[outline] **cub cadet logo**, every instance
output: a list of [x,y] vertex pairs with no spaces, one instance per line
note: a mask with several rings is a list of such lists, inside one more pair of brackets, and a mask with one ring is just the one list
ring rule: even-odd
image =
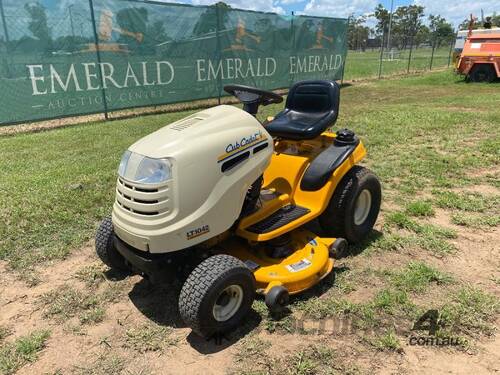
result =
[[225,150],[227,154],[231,153],[242,148],[246,148],[245,146],[249,147],[250,146],[261,139],[263,136],[261,132],[259,131],[259,132],[254,134],[247,137],[242,138],[238,143],[238,141],[233,144],[229,144],[226,148],[226,150]]
[[201,227],[190,231],[186,233],[187,239],[189,240],[193,239],[202,235],[210,232],[209,225],[205,225]]
[[264,142],[266,139],[264,135],[260,131],[245,137],[244,137],[239,141],[237,141],[228,145],[225,150],[225,153],[218,158],[218,162],[221,162],[228,158],[245,150],[246,149],[256,145],[261,142]]

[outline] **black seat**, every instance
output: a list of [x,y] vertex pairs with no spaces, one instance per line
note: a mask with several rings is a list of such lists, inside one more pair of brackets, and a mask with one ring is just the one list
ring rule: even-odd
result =
[[286,103],[285,109],[277,115],[273,121],[266,125],[266,130],[274,137],[292,140],[306,140],[315,138],[335,123],[338,116],[340,96],[340,90],[338,84],[333,81],[323,80],[310,80],[299,82],[293,85],[289,92]]

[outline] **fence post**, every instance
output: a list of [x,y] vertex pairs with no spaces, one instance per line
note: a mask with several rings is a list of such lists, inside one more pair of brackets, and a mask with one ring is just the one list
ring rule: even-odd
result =
[[104,85],[104,81],[102,73],[101,57],[100,53],[97,29],[93,4],[93,0],[89,0],[90,11],[91,15],[91,19],[93,30],[94,38],[96,49],[96,55],[99,68],[98,70],[101,83],[101,88],[104,110],[104,115],[106,120],[108,120],[108,110],[105,90]]
[[411,36],[410,41],[410,47],[408,61],[407,70],[407,74],[409,74],[410,70],[411,61],[413,48],[413,36]]
[[415,17],[414,24],[412,28],[410,28],[411,33],[410,42],[410,48],[408,61],[407,74],[409,74],[410,70],[411,60],[413,48],[414,38],[417,32],[417,27],[418,17]]
[[[293,54],[295,54],[295,45],[296,47],[295,38],[295,30],[294,23],[295,13],[293,10],[291,13],[291,20],[290,24],[291,30],[291,45],[290,49]],[[293,83],[294,79],[291,68],[290,66],[289,73],[289,87],[291,87]],[[289,60],[289,65],[290,63],[290,58]]]
[[[5,38],[5,41],[7,56],[10,56],[9,51],[10,53],[10,48],[9,43],[10,45],[10,40],[7,25],[4,11],[3,0],[0,0],[0,13],[2,21]],[[10,65],[6,58],[5,64],[6,62],[6,71],[8,78],[12,78],[10,67]]]
[[345,67],[348,53],[349,47],[349,31],[350,17],[348,17],[347,24],[347,30],[345,39],[346,51],[345,57],[342,65],[341,86],[343,86],[344,81]]
[[[448,59],[448,67],[450,67],[451,60],[452,56],[453,49],[456,39],[456,37],[454,41],[452,38],[450,45],[450,47]],[[458,37],[458,33],[457,31],[457,35]]]
[[0,0],[0,11],[3,27],[5,37],[7,52],[9,48],[9,44],[10,40],[6,22],[5,14],[4,11],[3,0]]
[[383,55],[384,49],[385,31],[385,28],[384,27],[382,37],[380,50],[379,65],[378,77],[379,79],[381,78],[382,70]]
[[[213,6],[215,6],[216,16],[216,60],[218,65],[221,60],[221,56],[222,56],[221,50],[220,39],[220,18],[219,3],[217,3]],[[219,77],[217,81],[218,85],[218,103],[220,106],[221,102],[222,82],[222,78],[220,74]]]
[[72,6],[73,8],[74,4],[72,4],[68,6],[69,17],[70,21],[70,25],[71,29],[72,37],[75,38],[75,31],[73,19]]
[[432,70],[434,54],[435,52],[435,48],[436,44],[437,36],[435,36],[432,46],[432,49],[430,63],[429,70]]

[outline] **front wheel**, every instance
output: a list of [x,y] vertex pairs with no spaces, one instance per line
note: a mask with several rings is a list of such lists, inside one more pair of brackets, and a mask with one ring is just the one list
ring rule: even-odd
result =
[[229,255],[216,255],[208,258],[198,265],[191,273],[183,285],[179,298],[179,312],[186,324],[191,327],[193,331],[204,337],[209,337],[214,334],[226,332],[237,327],[245,316],[250,311],[255,295],[255,279],[253,274],[242,261]]
[[112,269],[124,272],[130,272],[130,269],[127,265],[123,257],[116,249],[114,245],[114,230],[112,220],[110,216],[104,218],[99,227],[96,233],[95,242],[95,247],[96,253],[103,263]]
[[354,166],[343,178],[337,187],[326,209],[319,218],[320,225],[327,235],[334,237],[341,237],[346,239],[351,243],[359,243],[367,237],[373,228],[379,213],[381,201],[381,185],[376,175],[368,169],[360,166]]

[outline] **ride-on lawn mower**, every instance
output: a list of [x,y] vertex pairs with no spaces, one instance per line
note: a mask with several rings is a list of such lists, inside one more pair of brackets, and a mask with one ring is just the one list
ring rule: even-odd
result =
[[[367,169],[356,165],[367,154],[364,146],[352,131],[346,129],[333,133],[326,130],[335,123],[338,115],[340,90],[334,81],[304,81],[296,84],[289,91],[285,109],[264,125],[255,118],[259,106],[282,102],[283,98],[276,93],[240,85],[224,86],[225,91],[237,97],[244,105],[243,110],[232,106],[221,105],[200,112],[166,126],[133,144],[124,154],[119,166],[115,200],[112,216],[103,220],[96,235],[96,251],[103,262],[112,268],[140,274],[154,281],[185,280],[179,296],[179,311],[184,321],[197,333],[206,337],[235,328],[250,310],[256,292],[264,295],[266,304],[271,311],[278,311],[288,303],[288,297],[312,287],[332,271],[334,259],[346,250],[347,242],[357,243],[369,234],[378,216],[381,200],[381,188],[377,177]],[[317,218],[324,236],[318,236],[302,227]]]

